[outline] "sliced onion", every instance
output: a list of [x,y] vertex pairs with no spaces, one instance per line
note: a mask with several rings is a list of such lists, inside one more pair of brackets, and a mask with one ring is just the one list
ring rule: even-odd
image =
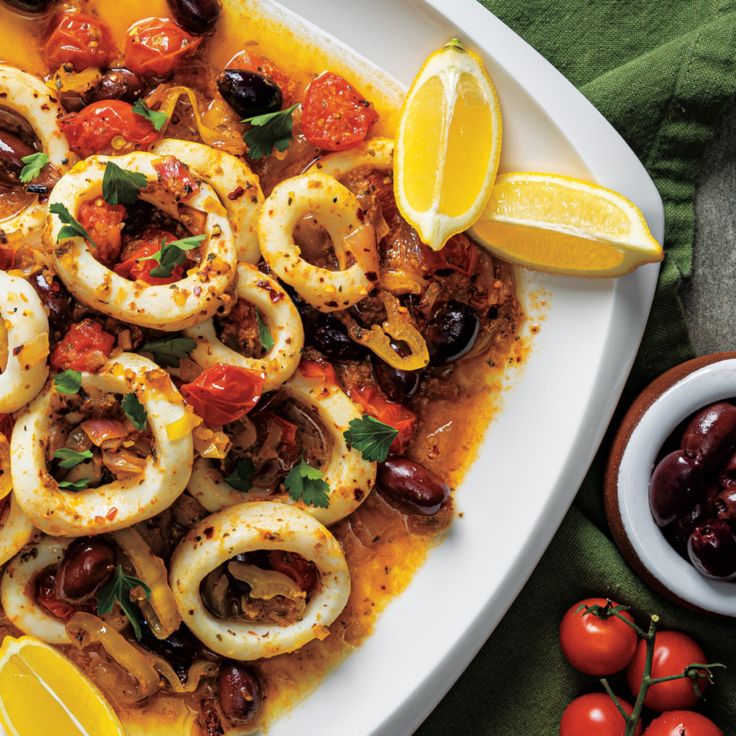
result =
[[182,683],[178,676],[170,664],[158,655],[152,654],[153,665],[161,676],[166,680],[171,690],[176,694],[188,694],[196,691],[202,679],[214,677],[217,673],[218,667],[217,663],[201,660],[193,663],[188,671],[186,683]]
[[173,594],[167,580],[167,571],[163,560],[153,554],[141,535],[131,527],[113,533],[115,540],[135,568],[137,576],[150,587],[151,593],[149,600],[140,600],[139,605],[155,636],[160,639],[166,639],[180,627],[181,620]]
[[102,456],[102,463],[106,467],[118,478],[122,477],[124,478],[138,475],[146,469],[147,460],[138,456],[126,449],[121,449],[116,451],[104,450]]
[[128,436],[129,430],[125,423],[121,421],[109,419],[90,419],[80,424],[81,428],[95,446],[100,447],[106,441],[111,440],[122,439]]
[[230,574],[239,581],[247,583],[250,588],[249,597],[265,600],[270,600],[279,596],[295,601],[306,599],[306,594],[296,583],[293,579],[283,573],[273,570],[266,570],[253,565],[237,561],[230,561],[227,567]]

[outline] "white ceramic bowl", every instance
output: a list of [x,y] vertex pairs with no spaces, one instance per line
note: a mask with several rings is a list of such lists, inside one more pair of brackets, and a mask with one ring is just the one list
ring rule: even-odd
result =
[[713,614],[736,617],[736,582],[714,581],[703,576],[670,545],[652,517],[649,506],[648,489],[656,458],[666,440],[679,424],[698,410],[719,401],[736,397],[736,354],[720,355],[690,361],[665,374],[641,394],[624,420],[613,450],[609,474],[607,505],[612,529],[624,553],[639,572],[659,589],[680,602]]

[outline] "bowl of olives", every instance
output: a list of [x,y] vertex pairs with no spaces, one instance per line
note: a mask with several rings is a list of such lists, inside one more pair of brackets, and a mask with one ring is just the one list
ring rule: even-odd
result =
[[736,617],[736,353],[721,353],[691,360],[668,371],[647,387],[628,410],[614,441],[606,473],[605,498],[609,524],[619,548],[637,573],[659,591],[687,606],[718,615]]

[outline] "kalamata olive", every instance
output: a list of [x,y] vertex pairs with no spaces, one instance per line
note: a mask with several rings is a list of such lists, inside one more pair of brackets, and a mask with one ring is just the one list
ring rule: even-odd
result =
[[649,487],[649,503],[652,514],[657,524],[662,527],[666,526],[671,523],[679,516],[684,514],[700,500],[703,490],[701,469],[680,449],[667,455],[658,463],[652,475]]
[[214,30],[220,15],[221,9],[219,0],[168,0],[169,6],[176,22],[187,31],[196,35],[202,35],[210,33]]
[[80,92],[74,91],[63,91],[58,94],[59,102],[66,112],[80,112],[86,105],[85,97]]
[[263,690],[260,678],[254,668],[241,663],[229,662],[224,662],[220,667],[217,678],[217,690],[221,707],[225,716],[233,723],[248,723],[254,721],[261,711],[263,700]]
[[688,541],[688,555],[695,568],[704,576],[721,580],[728,580],[736,578],[736,537],[729,523],[721,519],[711,519],[696,527],[693,531]]
[[736,444],[736,406],[725,402],[719,402],[703,409],[695,415],[686,428],[681,441],[681,449],[696,462],[708,469],[713,469],[726,460],[729,454]]
[[61,282],[57,277],[52,277],[50,283],[42,272],[38,272],[29,277],[30,282],[41,299],[47,311],[50,324],[52,329],[59,332],[65,332],[71,322],[71,312],[70,308],[71,298],[68,292]]
[[140,643],[149,650],[162,657],[174,668],[181,678],[188,671],[200,648],[199,642],[186,625],[181,624],[178,630],[165,639],[160,639],[153,633],[147,620],[141,616],[140,621],[142,635]]
[[309,332],[309,342],[321,352],[330,360],[361,360],[366,354],[366,349],[349,338],[346,328],[339,319],[329,315],[320,315]]
[[23,186],[20,180],[20,173],[24,165],[21,159],[25,156],[33,154],[35,152],[33,148],[11,132],[0,129],[0,186],[11,187]]
[[447,364],[459,359],[470,351],[478,336],[480,325],[480,320],[476,311],[470,305],[454,300],[450,300],[436,310],[425,332],[425,336],[430,354],[430,365],[438,366]]
[[18,12],[26,14],[43,14],[50,10],[53,6],[57,4],[57,0],[2,0],[2,4]]
[[706,520],[710,515],[707,508],[707,504],[701,502],[696,504],[687,512],[681,515],[667,527],[663,531],[668,541],[680,555],[687,559],[687,545],[690,535],[695,527]]
[[142,94],[144,88],[142,80],[130,70],[122,67],[118,68],[112,68],[101,77],[97,84],[85,93],[84,99],[87,104],[103,100],[117,99],[132,103]]
[[714,502],[716,511],[718,518],[727,521],[736,522],[736,486],[732,486],[727,488],[717,495]]
[[77,601],[91,594],[110,577],[116,566],[116,555],[115,550],[111,543],[99,537],[81,537],[74,540],[67,548],[57,571],[56,591],[59,598],[71,601]]
[[237,69],[225,69],[217,80],[217,86],[221,95],[234,111],[244,119],[280,110],[283,103],[283,96],[280,88],[274,81],[263,75],[253,71]]
[[372,356],[373,373],[380,388],[390,401],[402,403],[413,397],[417,392],[421,383],[422,371],[407,371],[395,368],[376,357]]
[[378,484],[392,499],[416,513],[427,515],[432,515],[438,512],[444,501],[450,496],[450,488],[441,478],[432,471],[416,462],[404,457],[391,457],[378,465]]

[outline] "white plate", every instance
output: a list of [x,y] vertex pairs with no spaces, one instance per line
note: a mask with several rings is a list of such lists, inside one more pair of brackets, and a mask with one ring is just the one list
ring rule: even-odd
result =
[[[527,580],[570,505],[605,431],[636,353],[654,294],[658,268],[652,265],[616,282],[524,275],[526,293],[542,287],[550,293],[550,308],[526,365],[505,397],[504,410],[491,426],[479,457],[456,496],[462,516],[445,542],[435,549],[406,592],[393,602],[379,620],[375,634],[306,700],[271,728],[271,736],[302,736],[306,733],[344,736],[347,722],[351,736],[403,736],[411,734],[443,696],[489,636]],[[628,196],[643,209],[655,238],[663,240],[664,214],[660,197],[646,171],[620,136],[580,93],[544,59],[475,0],[282,0],[282,5],[323,28],[407,85],[427,55],[455,34],[484,56],[498,89],[504,114],[503,170],[544,170],[591,178]]]

